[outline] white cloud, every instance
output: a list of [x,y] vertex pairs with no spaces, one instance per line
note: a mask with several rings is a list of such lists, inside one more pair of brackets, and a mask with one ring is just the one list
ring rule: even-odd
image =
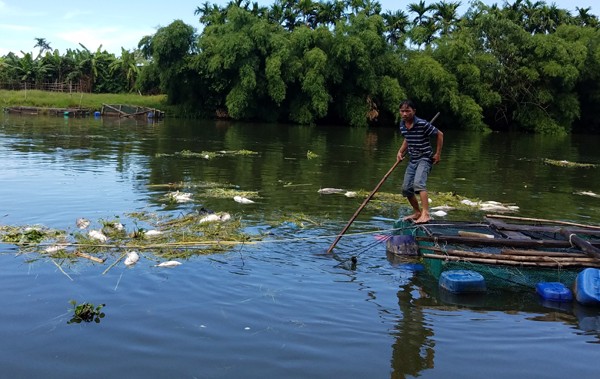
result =
[[81,11],[77,10],[75,11],[70,11],[65,13],[62,18],[65,20],[76,19],[80,17],[86,17],[95,14],[91,11]]
[[35,29],[33,27],[15,24],[0,24],[0,30],[17,31],[31,31]]
[[155,33],[150,27],[147,31],[141,30],[134,30],[136,31],[127,30],[117,27],[102,27],[98,28],[82,28],[74,30],[57,32],[56,37],[68,42],[71,49],[81,49],[80,43],[94,53],[101,45],[101,51],[105,50],[118,56],[121,52],[121,47],[130,50],[136,48],[139,41],[144,35]]

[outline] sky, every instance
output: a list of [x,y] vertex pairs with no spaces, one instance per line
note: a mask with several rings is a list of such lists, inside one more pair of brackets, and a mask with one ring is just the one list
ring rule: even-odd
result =
[[[198,29],[202,28],[193,12],[207,0],[128,0],[79,1],[69,0],[52,1],[46,0],[0,0],[0,57],[12,52],[21,55],[21,51],[37,55],[39,48],[34,48],[37,38],[44,38],[50,45],[52,49],[58,49],[61,56],[68,49],[81,49],[80,43],[92,52],[101,49],[120,57],[122,48],[132,51],[144,36],[154,34],[159,27],[163,27],[178,19]],[[574,14],[576,8],[591,8],[591,14],[600,15],[600,6],[597,0],[556,0],[545,2],[569,10]],[[408,4],[417,2],[420,0],[379,0],[383,10],[406,10]],[[459,1],[464,5],[458,10],[461,15],[468,7],[468,0],[446,0],[450,1]],[[505,0],[483,0],[488,4],[503,4]],[[273,0],[258,0],[259,4],[265,6],[272,4]],[[226,4],[227,0],[213,0],[208,3],[222,5]],[[426,1],[432,3],[440,0]]]

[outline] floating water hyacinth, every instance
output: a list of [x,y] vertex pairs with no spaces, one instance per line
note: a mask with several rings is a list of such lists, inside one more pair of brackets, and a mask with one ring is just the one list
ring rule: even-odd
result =
[[97,240],[101,242],[105,242],[107,241],[107,237],[101,231],[97,230],[91,230],[88,232],[88,236],[92,239]]
[[138,262],[139,258],[139,257],[138,253],[134,251],[129,251],[131,252],[128,252],[124,262],[125,265],[129,266],[133,265]]
[[169,261],[163,262],[157,265],[157,267],[174,267],[182,264],[183,263],[176,261],[173,260]]
[[84,218],[78,218],[76,221],[76,225],[79,229],[83,229],[87,228],[90,224],[90,221]]
[[233,197],[234,201],[235,201],[242,204],[250,204],[255,202],[247,198],[240,196],[235,196]]

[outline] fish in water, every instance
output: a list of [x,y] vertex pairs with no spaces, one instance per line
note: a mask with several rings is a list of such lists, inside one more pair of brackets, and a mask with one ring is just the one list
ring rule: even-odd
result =
[[171,192],[166,195],[169,199],[178,203],[188,202],[192,201],[192,194],[178,191],[174,191],[176,192]]
[[101,242],[106,242],[108,238],[102,232],[98,230],[91,230],[88,232],[88,236],[92,239],[97,240]]
[[144,232],[144,237],[153,237],[158,236],[162,234],[163,234],[163,232],[156,230],[149,230]]
[[218,214],[216,213],[212,213],[202,218],[198,221],[199,223],[214,222],[221,222],[228,221],[231,217],[229,213],[222,213]]
[[431,213],[431,214],[438,217],[443,217],[447,215],[447,212],[446,212],[442,210],[438,210]]
[[87,228],[90,224],[90,221],[84,218],[78,218],[76,221],[76,225],[79,229],[83,229]]
[[68,245],[66,244],[56,244],[58,245],[53,245],[46,248],[44,251],[46,253],[52,254],[65,249]]
[[251,200],[241,196],[235,196],[233,197],[234,201],[235,201],[242,204],[250,204],[255,202]]
[[327,194],[342,193],[346,192],[345,190],[336,188],[323,188],[318,190],[318,193],[323,194]]
[[128,252],[124,262],[125,265],[129,266],[133,265],[138,262],[139,258],[139,254],[138,253],[134,251],[129,251],[131,252]]
[[169,261],[163,262],[157,265],[157,267],[174,267],[182,264],[183,263],[176,261],[173,260]]

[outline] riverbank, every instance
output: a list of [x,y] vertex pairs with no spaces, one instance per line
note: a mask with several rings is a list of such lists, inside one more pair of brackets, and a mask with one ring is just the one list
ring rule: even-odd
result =
[[131,104],[144,107],[164,110],[171,114],[173,109],[166,104],[166,95],[161,95],[145,96],[137,94],[109,94],[75,93],[49,92],[37,90],[22,90],[18,91],[0,90],[0,102],[3,108],[22,106],[27,107],[52,108],[61,108],[70,109],[79,108],[88,109],[93,112],[102,110],[103,104]]

